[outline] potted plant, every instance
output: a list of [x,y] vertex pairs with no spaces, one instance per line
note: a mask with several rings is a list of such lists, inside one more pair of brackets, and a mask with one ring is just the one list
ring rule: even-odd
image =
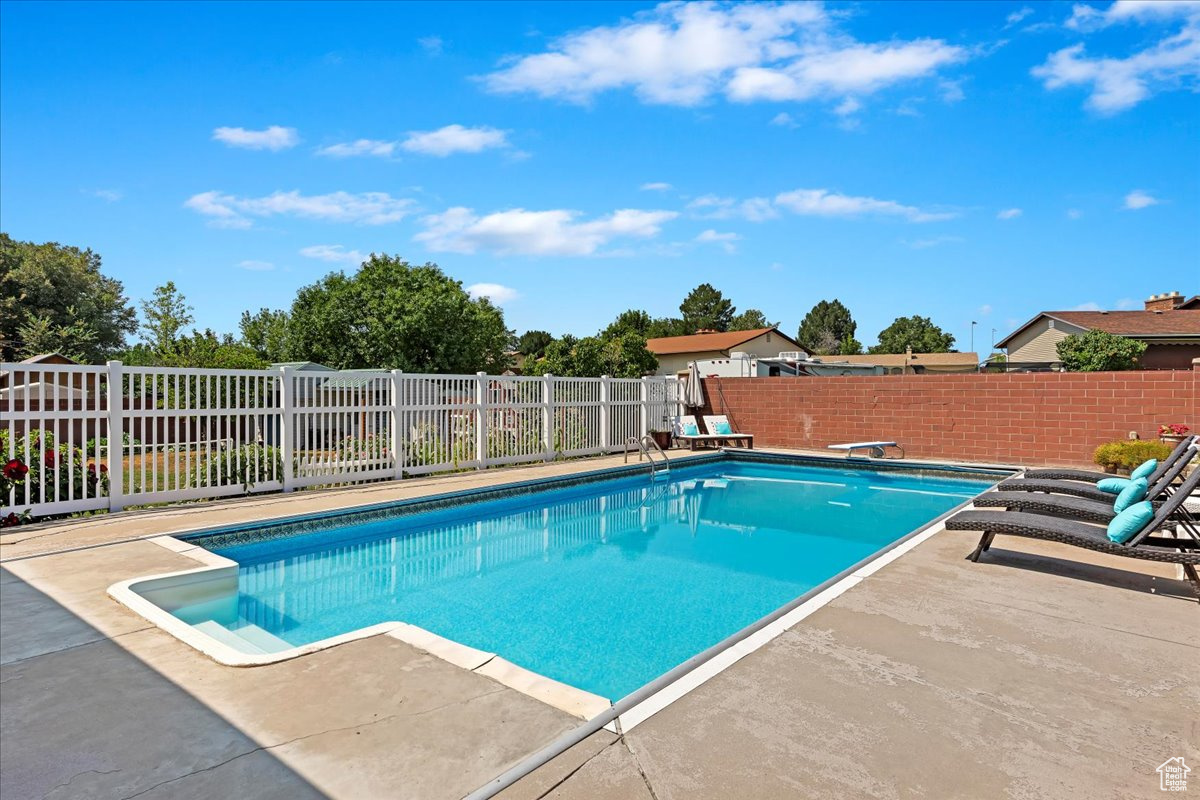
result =
[[672,434],[670,430],[651,428],[649,434],[660,449],[665,450],[671,448]]
[[1168,424],[1159,426],[1159,435],[1160,441],[1174,446],[1184,439],[1188,435],[1190,428],[1182,424]]
[[1149,459],[1165,460],[1170,454],[1171,448],[1164,443],[1151,440],[1122,440],[1102,444],[1094,451],[1094,461],[1107,472],[1126,474]]

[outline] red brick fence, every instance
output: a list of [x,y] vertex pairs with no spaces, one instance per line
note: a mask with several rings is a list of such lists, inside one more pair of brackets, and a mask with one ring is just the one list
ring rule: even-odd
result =
[[1144,439],[1156,438],[1159,424],[1182,423],[1200,431],[1200,366],[1191,371],[1174,370],[1091,373],[980,374],[805,378],[705,378],[705,395],[713,413],[727,413],[738,430],[753,433],[761,446],[821,449],[832,443],[883,439],[900,441],[909,455],[1028,465],[1045,464],[1090,465],[1095,446],[1107,441],[1127,438],[1131,430]]

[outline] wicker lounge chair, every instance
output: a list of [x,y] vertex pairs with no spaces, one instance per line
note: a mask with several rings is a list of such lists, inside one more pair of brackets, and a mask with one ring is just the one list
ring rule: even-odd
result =
[[976,548],[967,558],[975,563],[989,548],[997,534],[1006,534],[1057,542],[1119,556],[1182,565],[1187,578],[1200,598],[1200,576],[1195,568],[1200,564],[1200,541],[1189,538],[1174,538],[1154,535],[1183,504],[1200,483],[1200,470],[1196,470],[1158,509],[1154,517],[1127,543],[1115,543],[1108,538],[1105,528],[1071,519],[1017,511],[962,511],[945,522],[947,530],[981,531],[982,535]]
[[[1050,494],[1028,491],[1001,490],[983,493],[972,502],[976,508],[1002,508],[1012,511],[1026,511],[1106,524],[1116,516],[1114,508],[1115,495],[1105,494],[1103,500],[1063,494]],[[1174,481],[1183,471],[1197,452],[1190,448],[1191,457],[1176,459],[1174,465],[1148,491],[1146,498],[1159,506],[1166,500]],[[1191,530],[1195,529],[1196,521],[1191,513],[1184,507],[1180,507],[1174,520],[1186,526]]]
[[[1046,479],[1013,478],[1000,482],[996,489],[1003,491],[1041,492],[1081,497],[1101,502],[1111,502],[1115,499],[1113,494],[1101,491],[1093,484],[1077,480],[1061,479]],[[1197,443],[1193,443],[1186,448],[1183,455],[1175,459],[1175,463],[1165,471],[1156,470],[1151,476],[1148,496],[1156,496],[1173,481],[1180,471],[1173,468],[1181,463],[1185,466],[1196,454]]]
[[[1024,471],[1024,479],[1052,479],[1081,481],[1095,484],[1104,479],[1116,477],[1112,474],[1103,472],[1061,468],[1038,468]],[[1185,451],[1199,440],[1200,436],[1193,435],[1186,437],[1176,445],[1171,454],[1161,463],[1149,479],[1151,483],[1172,467],[1175,461],[1182,457]]]

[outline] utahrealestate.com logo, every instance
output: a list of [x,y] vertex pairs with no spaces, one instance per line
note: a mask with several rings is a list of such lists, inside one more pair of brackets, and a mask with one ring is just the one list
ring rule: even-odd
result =
[[1183,757],[1179,756],[1169,759],[1157,768],[1160,778],[1160,789],[1164,791],[1181,792],[1187,790],[1187,777],[1191,770],[1185,763]]

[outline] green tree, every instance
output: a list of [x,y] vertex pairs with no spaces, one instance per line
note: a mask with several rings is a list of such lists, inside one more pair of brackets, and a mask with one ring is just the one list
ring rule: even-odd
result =
[[1082,334],[1073,334],[1066,337],[1057,344],[1057,353],[1066,370],[1086,372],[1105,371],[1119,371],[1136,369],[1139,359],[1148,346],[1144,342],[1115,335],[1104,331],[1094,329]]
[[520,336],[516,341],[515,349],[529,360],[536,360],[543,356],[548,345],[554,341],[554,337],[548,332],[540,330],[530,330]]
[[644,335],[649,339],[693,334],[698,330],[679,318],[664,317],[651,320]]
[[249,346],[237,341],[229,334],[218,335],[212,329],[207,329],[203,332],[193,330],[191,335],[177,338],[171,352],[162,357],[159,365],[164,366],[217,369],[258,369],[266,367],[268,362]]
[[609,338],[627,333],[635,333],[646,338],[653,338],[650,332],[655,322],[648,313],[642,310],[630,309],[623,312],[601,332],[601,338]]
[[842,340],[838,349],[838,355],[860,355],[864,352],[862,343],[852,336],[848,336]]
[[710,284],[703,283],[691,291],[680,305],[680,312],[688,333],[694,333],[698,330],[709,329],[720,331],[728,331],[736,310],[732,303]]
[[252,349],[265,363],[278,363],[288,359],[289,316],[286,311],[263,308],[253,315],[247,310],[242,313],[239,325],[241,336],[241,343]]
[[871,347],[869,352],[873,354],[895,354],[904,353],[908,347],[914,352],[929,353],[950,352],[955,340],[954,336],[945,332],[928,318],[915,315],[911,317],[899,317],[879,334],[879,343]]
[[[101,274],[101,257],[92,251],[51,243],[37,244],[15,240],[0,232],[0,360],[15,360],[64,347],[74,352],[63,354],[87,363],[99,363],[125,345],[125,336],[137,330],[136,313],[130,306],[119,281]],[[32,335],[49,337],[27,342],[21,332],[22,328]],[[61,346],[48,347],[60,333],[63,342]]]
[[508,366],[505,352],[512,338],[500,310],[486,298],[472,299],[460,282],[447,277],[437,265],[412,266],[399,257],[372,255],[354,275],[336,272],[300,290],[290,312],[290,348],[292,358],[319,362],[338,369],[361,368],[400,369],[411,372],[464,373],[479,371],[500,372]]
[[[798,329],[797,340],[804,346],[817,354],[825,355],[834,354],[851,355],[861,352],[861,345],[855,338],[857,326],[847,307],[835,298],[831,301],[821,300],[806,314]],[[857,343],[857,352],[844,352],[848,349],[852,350]]]
[[598,377],[602,375],[625,378],[640,377],[655,370],[658,364],[656,357],[645,348],[646,340],[633,331],[605,338],[601,336],[578,338],[568,335],[557,340],[549,345],[543,358],[534,363],[528,374],[551,374],[564,377]]
[[767,328],[773,328],[778,326],[779,322],[769,322],[761,310],[755,309],[748,309],[736,315],[730,321],[728,330],[735,331],[753,330]]
[[142,327],[144,340],[157,352],[164,355],[172,352],[182,330],[194,320],[191,314],[193,309],[171,280],[165,284],[155,288],[151,300],[142,301],[141,306],[143,318]]

